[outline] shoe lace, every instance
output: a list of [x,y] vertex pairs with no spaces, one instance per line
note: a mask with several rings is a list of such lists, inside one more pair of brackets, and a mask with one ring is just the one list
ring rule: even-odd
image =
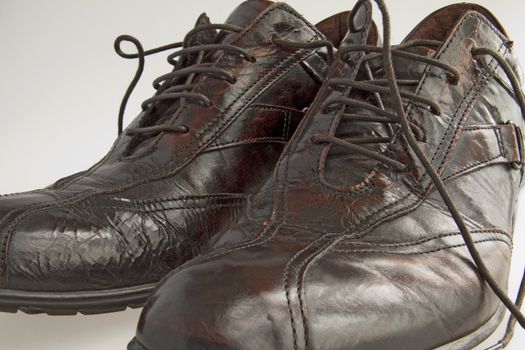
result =
[[[405,112],[404,100],[424,105],[434,114],[440,115],[440,106],[428,98],[400,90],[399,86],[419,84],[418,80],[396,80],[393,56],[397,56],[426,63],[443,69],[448,75],[448,81],[453,84],[458,84],[461,75],[455,68],[434,58],[402,50],[409,47],[420,46],[440,46],[442,42],[430,40],[415,40],[396,46],[391,46],[390,16],[383,0],[374,0],[378,6],[382,15],[384,44],[380,47],[365,45],[349,45],[339,49],[339,58],[347,61],[347,55],[352,52],[365,52],[356,64],[364,66],[368,80],[362,81],[335,78],[328,81],[329,86],[361,90],[372,93],[377,104],[349,97],[349,91],[342,97],[329,98],[324,102],[323,109],[328,110],[337,107],[344,118],[357,121],[365,121],[383,123],[389,126],[389,137],[376,136],[344,139],[328,135],[313,135],[313,142],[336,144],[390,166],[398,171],[406,171],[407,167],[404,163],[361,145],[367,143],[388,143],[392,141],[393,134],[391,126],[397,124],[408,144],[427,172],[454,220],[482,279],[486,282],[511,314],[504,337],[489,349],[500,349],[505,347],[512,337],[516,321],[525,329],[525,317],[520,310],[525,296],[525,270],[520,285],[517,297],[514,302],[499,285],[486,265],[462,216],[456,206],[439,174],[418,144],[424,137],[423,129],[409,120]],[[523,115],[525,118],[525,98],[518,79],[511,67],[499,53],[486,48],[473,48],[472,56],[488,55],[494,58],[505,73],[510,81]],[[382,56],[385,78],[374,80],[369,61],[377,56]],[[373,115],[354,113],[345,113],[347,106],[360,108],[370,111]],[[382,95],[388,95],[392,101],[392,111],[387,110],[381,100]],[[363,3],[368,0],[359,0]]]
[[[146,51],[138,39],[129,35],[122,35],[116,38],[114,45],[114,49],[119,56],[126,59],[138,59],[138,66],[135,74],[126,91],[121,103],[118,116],[118,136],[123,132],[123,123],[125,111],[128,101],[144,70],[146,56],[178,48],[183,48],[168,55],[167,62],[175,67],[172,71],[157,78],[153,82],[153,86],[156,91],[153,97],[149,98],[142,103],[141,108],[145,115],[151,113],[159,102],[169,100],[180,100],[209,107],[213,104],[208,97],[202,93],[190,91],[196,86],[192,83],[197,75],[203,75],[225,80],[231,84],[236,83],[236,78],[230,73],[224,69],[212,66],[212,64],[203,62],[204,57],[211,52],[221,51],[238,56],[250,62],[255,62],[256,58],[240,47],[229,44],[210,44],[190,45],[190,40],[198,33],[203,31],[220,30],[229,32],[240,33],[244,28],[228,24],[204,24],[196,27],[187,33],[183,41],[170,44],[151,49]],[[126,135],[155,135],[163,132],[186,133],[190,130],[187,125],[171,125],[161,124],[151,126],[131,128],[126,131]],[[125,53],[121,48],[122,42],[128,42],[135,46],[137,53]],[[184,58],[197,54],[196,62],[184,68]],[[184,83],[179,82],[186,76]]]
[[[144,70],[146,56],[182,47],[183,48],[168,55],[167,60],[174,68],[172,72],[162,75],[153,81],[153,86],[156,91],[154,96],[144,101],[141,106],[142,110],[146,115],[152,112],[158,102],[169,100],[181,100],[202,105],[208,107],[212,105],[211,101],[204,93],[190,91],[196,86],[192,83],[196,75],[205,75],[224,80],[232,84],[236,83],[237,78],[224,69],[218,68],[209,63],[201,62],[207,53],[221,51],[238,56],[247,61],[254,63],[258,60],[245,50],[237,46],[229,44],[205,44],[190,46],[190,39],[199,32],[213,30],[221,30],[229,32],[240,33],[244,28],[228,24],[206,24],[198,26],[187,33],[183,41],[170,44],[151,49],[146,51],[138,39],[129,35],[121,35],[115,40],[114,49],[119,56],[126,59],[138,59],[138,66],[135,74],[126,91],[121,103],[118,116],[118,136],[123,132],[123,123],[125,111],[128,101]],[[270,40],[276,45],[284,48],[299,49],[311,49],[326,48],[328,53],[328,60],[330,64],[333,59],[333,44],[326,40],[319,40],[308,42],[296,42],[280,39],[275,34]],[[171,125],[161,124],[151,126],[131,128],[126,131],[126,135],[155,135],[163,132],[178,133],[186,133],[190,131],[187,125]],[[187,67],[183,67],[183,57],[198,54],[197,62]],[[122,42],[129,42],[135,46],[137,53],[125,53],[121,48]],[[177,83],[184,77],[188,77],[182,85]]]

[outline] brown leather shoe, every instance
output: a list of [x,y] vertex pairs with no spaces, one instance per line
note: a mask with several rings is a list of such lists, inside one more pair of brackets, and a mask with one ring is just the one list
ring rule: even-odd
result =
[[[58,314],[107,312],[141,305],[156,283],[169,271],[201,252],[212,235],[232,225],[248,200],[248,194],[260,188],[270,175],[283,148],[315,96],[327,72],[330,56],[328,39],[337,45],[345,34],[347,13],[336,15],[322,22],[315,28],[288,6],[261,0],[250,0],[241,4],[223,24],[211,24],[204,14],[182,42],[145,52],[137,40],[128,36],[118,37],[116,51],[124,58],[140,58],[140,67],[121,107],[120,130],[126,101],[142,71],[144,56],[169,49],[183,47],[168,57],[175,69],[154,81],[157,94],[143,103],[143,112],[119,137],[106,157],[90,169],[61,180],[46,189],[0,197],[0,310]],[[119,47],[124,40],[135,44],[139,54],[123,53]]]
[[237,226],[215,237],[208,253],[178,268],[152,295],[143,312],[130,350],[243,349],[273,350],[278,349],[366,350],[389,349],[473,349],[499,325],[504,313],[503,301],[523,324],[523,317],[505,294],[511,256],[512,236],[517,197],[523,175],[523,113],[525,109],[516,60],[507,35],[494,17],[479,5],[455,4],[431,14],[398,46],[390,47],[389,18],[382,0],[377,0],[384,15],[385,45],[379,48],[370,20],[371,3],[361,0],[352,13],[348,32],[325,84],[278,162],[272,181],[251,201],[249,210]]

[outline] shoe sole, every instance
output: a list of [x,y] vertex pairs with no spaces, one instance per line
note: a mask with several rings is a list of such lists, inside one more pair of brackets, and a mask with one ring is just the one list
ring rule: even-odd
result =
[[[463,337],[445,345],[436,348],[433,350],[471,350],[482,343],[498,328],[504,317],[505,313],[505,307],[500,307],[494,315],[484,324],[476,330]],[[127,345],[127,350],[154,350],[152,349],[148,349],[135,338]]]
[[58,292],[38,292],[7,290],[0,290],[0,312],[16,313],[18,310],[28,314],[39,314],[44,313],[50,315],[74,315],[78,313],[88,315],[122,311],[128,308],[138,308],[143,306],[146,300],[156,285],[156,283],[122,288],[92,291]]

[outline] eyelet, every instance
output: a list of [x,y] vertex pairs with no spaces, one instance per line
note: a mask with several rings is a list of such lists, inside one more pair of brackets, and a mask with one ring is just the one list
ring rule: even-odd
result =
[[181,131],[181,133],[186,134],[187,132],[188,134],[190,130],[188,126],[184,124],[185,125],[180,125],[179,127]]
[[456,86],[458,85],[460,81],[459,77],[455,77],[454,75],[450,74],[446,74],[446,81],[450,84]]
[[312,144],[317,145],[321,144],[321,140],[319,139],[320,135],[316,134],[314,135],[312,135],[309,140]]
[[440,116],[441,114],[441,110],[437,110],[431,106],[429,109],[432,114],[436,116]]

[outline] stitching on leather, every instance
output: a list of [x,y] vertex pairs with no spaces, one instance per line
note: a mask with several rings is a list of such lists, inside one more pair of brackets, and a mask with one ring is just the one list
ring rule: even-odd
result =
[[338,197],[351,196],[356,193],[364,193],[368,190],[372,190],[375,186],[372,181],[377,177],[378,173],[374,170],[369,173],[367,177],[358,184],[351,186],[346,189],[342,191],[337,189],[335,186],[331,186],[320,180],[322,173],[319,169],[313,171],[314,173],[314,182],[325,190],[333,195]]
[[501,127],[500,125],[479,125],[475,126],[466,126],[463,131],[466,132],[471,131],[482,130],[486,130],[497,129]]
[[499,125],[494,125],[492,126],[480,126],[465,128],[464,132],[465,131],[484,130],[494,130],[495,135],[498,143],[499,154],[485,160],[481,161],[477,161],[463,167],[451,174],[443,178],[444,181],[448,180],[453,177],[479,166],[490,163],[500,158],[504,159],[509,160],[509,159],[502,141],[501,126]]
[[[272,105],[258,104],[254,104],[246,108],[249,109],[255,109],[269,111],[273,111],[285,113],[289,113],[292,112],[290,108]],[[298,113],[296,114],[305,114],[298,110],[294,112]]]
[[[344,234],[347,236],[360,237],[365,235],[365,232],[362,232],[366,226],[371,226],[377,223],[382,220],[386,217],[390,216],[391,211],[390,213],[389,209],[397,205],[401,202],[407,199],[414,194],[412,192],[408,192],[407,194],[396,201],[389,204],[383,206],[368,214],[369,218],[361,223],[360,223],[354,227],[359,231],[355,234]],[[369,220],[373,217],[380,212],[385,213],[376,218],[376,220]]]
[[[441,52],[436,58],[440,58],[444,54],[448,48],[457,37],[459,30],[463,25],[467,18],[475,17],[479,20],[484,23],[503,41],[503,37],[489,21],[485,18],[477,13],[470,12],[465,16],[464,16],[460,24],[457,25],[455,32],[449,41]],[[430,71],[430,67],[427,67],[425,75],[421,83],[416,92],[419,93],[424,84],[428,78],[428,72]],[[462,101],[459,103],[458,108],[454,114],[456,114],[466,97],[470,92],[471,88],[465,95]],[[439,151],[441,146],[441,142],[434,154],[432,158],[433,163],[435,156]],[[413,105],[410,101],[409,106],[411,114],[413,110]],[[417,180],[421,181],[426,175],[426,173]],[[446,135],[446,132],[441,139],[442,143]],[[396,142],[400,136],[398,133],[396,136]],[[472,86],[476,86],[477,82]],[[450,123],[449,125],[449,126],[453,123]]]
[[299,349],[298,348],[297,337],[297,331],[295,325],[295,319],[293,315],[293,312],[291,304],[290,291],[288,282],[289,276],[289,270],[292,263],[294,261],[304,252],[311,248],[315,241],[314,241],[299,251],[294,255],[292,257],[287,263],[283,271],[284,279],[283,281],[285,293],[290,320],[292,331],[293,346],[295,350]]
[[[435,161],[447,139],[449,134],[454,130],[450,141],[448,141],[448,146],[444,153],[441,161],[437,170],[441,170],[445,161],[450,153],[453,145],[455,144],[454,140],[461,131],[460,123],[473,106],[475,101],[477,101],[480,94],[486,87],[489,79],[496,67],[492,68],[492,73],[488,73],[490,66],[496,61],[492,58],[490,62],[487,66],[479,75],[479,78],[465,94],[458,106],[458,108],[451,118],[454,121],[458,120],[458,123],[450,122],[434,154],[431,159],[432,164]],[[464,102],[468,102],[467,103],[459,119],[457,114],[460,110]],[[497,52],[499,52],[504,45],[503,43],[501,45]],[[426,173],[420,177],[422,179],[427,176]],[[472,96],[468,96],[473,92]]]
[[[461,28],[466,19],[470,15],[463,17],[460,23],[456,26],[456,30],[448,42],[441,51],[441,53],[434,58],[438,59],[446,52],[448,48],[451,44],[456,38],[459,32],[459,28]],[[399,132],[396,132],[395,136],[393,137],[392,141],[385,149],[382,153],[385,154],[392,151],[391,150],[394,144],[404,144],[401,142],[401,136]],[[424,85],[428,78],[428,74],[432,68],[428,64],[425,69],[424,74],[421,81],[419,85],[416,89],[415,94],[419,94]],[[414,103],[409,102],[406,109],[406,113],[409,119],[413,121],[414,115],[413,117],[414,110],[418,110],[416,109]],[[421,186],[422,175],[421,179],[415,178],[420,183],[417,185]],[[378,170],[379,163],[378,166],[372,170]],[[461,106],[461,101],[456,112]],[[438,148],[436,152],[440,149]]]
[[222,146],[226,146],[234,144],[241,142],[256,143],[264,142],[273,143],[277,142],[278,143],[282,143],[287,141],[287,138],[283,137],[253,137],[251,138],[242,138],[231,140],[225,140],[224,142],[216,143],[215,144],[209,146],[211,147],[207,150],[215,150],[219,148],[222,148]]
[[[172,210],[197,209],[211,209],[225,207],[241,207],[245,205],[247,195],[236,195],[234,194],[230,196],[226,195],[193,196],[181,197],[174,199],[155,200],[145,201],[129,201],[135,206],[113,205],[106,205],[88,204],[88,208],[134,211],[145,213]],[[162,207],[152,208],[143,208],[152,205],[159,205]],[[228,203],[216,203],[221,201],[225,201]]]
[[[450,249],[464,247],[465,245],[464,243],[462,244],[450,245],[434,249],[421,252],[408,252],[410,253],[388,251],[380,250],[334,250],[335,252],[346,253],[377,253],[408,256],[413,255],[413,256],[418,255],[424,255]],[[474,243],[479,244],[477,243],[494,242],[495,241],[504,243],[512,249],[512,247],[506,240],[499,238],[491,238],[489,239],[475,240]]]
[[269,141],[284,142],[288,141],[289,137],[289,132],[291,115],[292,113],[289,109],[277,106],[267,106],[259,104],[250,106],[245,110],[252,109],[266,111],[270,111],[279,112],[284,114],[284,121],[282,129],[282,137],[260,137],[242,138],[226,140],[221,142],[212,142],[207,150],[214,150],[222,146],[226,146],[235,143],[242,142]]
[[[311,263],[326,252],[334,243],[334,241],[329,241],[325,246],[321,247],[308,256],[297,268],[295,277],[296,281],[296,286],[297,294],[299,302],[300,309],[304,335],[305,349],[308,349],[309,345],[309,335],[308,318],[306,315],[306,302],[303,297],[304,287],[304,281],[306,274],[306,272]],[[299,278],[299,273],[301,275]]]
[[[482,165],[487,164],[501,157],[507,158],[505,157],[507,156],[503,154],[503,150],[501,142],[501,135],[499,126],[477,126],[464,129],[464,133],[477,130],[494,130],[495,135],[498,143],[499,154],[496,155],[488,159],[481,161],[476,161],[464,166],[458,170],[447,176],[443,178],[443,182],[451,178],[471,169]],[[500,137],[497,137],[499,133]]]
[[[315,244],[320,241],[327,239],[331,239],[331,235],[334,238],[326,245],[316,250],[309,256],[303,262],[300,266],[301,270],[305,263],[315,260],[313,259],[318,256],[322,254],[332,247],[337,241],[351,236],[352,235],[342,235],[324,234],[314,241],[307,246],[307,248]],[[297,293],[300,305],[301,311],[301,315],[303,322],[303,329],[305,333],[305,344],[307,344],[309,338],[308,333],[307,320],[303,310],[306,306],[303,305],[302,298],[298,288],[298,293]],[[289,297],[289,291],[287,290],[285,285],[289,310],[291,316],[293,319],[293,314],[290,306]],[[295,255],[291,260],[295,260],[302,252],[302,251]],[[292,320],[292,325],[293,331],[295,334],[295,327],[294,320]],[[305,278],[306,269],[305,269],[302,275],[301,281]],[[298,276],[299,270],[296,270],[296,281],[298,281]],[[294,337],[294,348],[296,348],[296,340]],[[269,238],[270,240],[274,236],[276,232],[274,232],[274,235]],[[407,197],[412,194],[408,192]],[[387,205],[383,207],[386,208],[391,205]],[[355,235],[359,237],[359,233]],[[378,209],[377,212],[382,210]],[[299,288],[299,285],[296,287]],[[370,214],[373,215],[374,213]]]
[[[306,306],[303,301],[302,295],[304,288],[304,281],[308,268],[312,262],[331,250],[335,252],[350,252],[359,253],[365,251],[346,250],[334,249],[333,247],[340,244],[351,244],[350,242],[346,243],[343,241],[337,242],[341,239],[336,238],[328,244],[313,253],[304,260],[296,271],[297,291],[303,324],[305,344],[305,348],[308,349],[308,340],[309,336],[308,321],[305,310]],[[434,253],[442,250],[456,248],[465,246],[465,243],[452,246],[448,246],[424,252],[410,253],[390,252],[386,251],[384,252],[390,254],[409,255],[420,255]],[[474,233],[496,233],[504,235],[512,242],[512,239],[509,234],[502,230],[496,229],[480,229],[472,231]],[[456,236],[462,233],[453,233],[445,234],[426,239],[419,240],[417,244],[412,244],[414,246],[433,240],[450,236]],[[492,238],[491,239],[487,239],[475,241],[475,243],[481,243],[493,241],[497,241],[505,243],[512,249],[512,245],[509,245],[504,239]],[[409,242],[403,244],[393,244],[387,246],[396,247],[410,246]],[[301,270],[303,270],[300,281],[298,275]]]
[[[459,236],[462,234],[457,231],[456,232],[452,232],[435,235],[431,237],[424,238],[407,242],[399,243],[386,243],[362,242],[351,242],[346,239],[337,244],[346,245],[351,245],[353,246],[358,245],[378,247],[394,247],[392,248],[417,246],[431,241],[440,239],[448,237]],[[471,233],[476,234],[482,234],[486,233],[499,234],[507,237],[512,242],[512,238],[510,234],[503,230],[495,228],[487,228],[485,229],[481,229],[471,230]]]
[[500,152],[500,153],[504,158],[509,159],[509,158],[503,143],[503,137],[501,131],[501,129],[497,128],[499,129],[495,129],[495,134],[498,141],[498,145]]
[[[464,100],[460,103],[460,107],[467,100],[466,98],[473,90],[473,95],[468,101],[460,118],[457,118],[456,112],[451,120],[458,120],[458,124],[450,123],[437,149],[432,158],[432,162],[435,160],[442,147],[443,142],[447,137],[450,131],[455,127],[455,128],[445,152],[442,157],[441,161],[437,170],[440,172],[444,167],[453,147],[457,143],[453,141],[457,139],[457,135],[461,133],[461,123],[465,118],[466,114],[471,112],[470,109],[474,107],[474,103],[478,100],[480,94],[488,85],[490,78],[497,69],[496,64],[489,72],[489,68],[495,61],[495,59],[491,59],[490,63],[484,71],[480,73],[479,78],[473,86],[466,94]],[[499,53],[504,46],[503,42],[497,52]],[[423,178],[427,176],[426,172],[422,177]]]
[[[457,37],[459,30],[468,17],[476,17],[481,20],[487,24],[491,24],[476,13],[470,13],[464,17],[449,41],[445,47],[441,50],[441,54],[436,57],[437,58],[441,57],[447,50],[450,45],[454,42]],[[466,92],[463,99],[459,104],[454,115],[461,109],[463,103],[472,90],[480,83],[478,79],[468,92]],[[397,133],[392,142],[382,153],[386,153],[390,152],[393,145],[399,143],[401,134]],[[431,67],[427,66],[425,74],[420,85],[415,93],[419,93],[424,85],[428,77],[428,73]],[[432,161],[433,161],[435,156],[438,154],[440,149],[446,138],[448,131],[446,131],[443,136],[441,140],[440,144],[437,149],[433,156]],[[413,114],[415,109],[413,103],[409,101],[409,109],[410,119],[413,119]],[[408,191],[412,191],[414,194],[418,195],[417,189],[415,188],[413,189],[408,189]],[[426,173],[421,176],[421,179],[417,179],[420,185],[423,179],[426,175]],[[476,99],[484,88],[483,86],[478,92],[475,96]],[[453,139],[449,144],[449,151],[452,144],[454,144]],[[462,118],[469,109],[467,107],[464,112]],[[448,151],[443,159],[445,160],[449,153]],[[378,167],[377,167],[372,170],[378,171]],[[449,123],[449,129],[452,125],[452,123]],[[370,187],[375,187],[372,183]],[[343,193],[347,191],[345,190],[340,192]],[[500,37],[499,33],[495,33]],[[334,188],[335,191],[339,191],[338,190]],[[494,28],[490,28],[494,31]],[[500,46],[504,46],[503,44]],[[493,59],[491,63],[494,61]]]
[[[309,250],[315,247],[316,243],[317,244],[325,239],[324,235],[306,245],[305,247],[300,250],[289,259],[283,271],[283,281],[285,293],[290,319],[292,330],[292,334],[294,349],[298,349],[297,332],[291,304],[290,290],[289,285],[289,279],[291,266],[298,258]],[[300,308],[302,312],[302,302],[299,297]],[[298,270],[296,269],[295,277],[297,282]]]
[[195,200],[204,199],[202,200],[211,199],[233,199],[237,198],[241,199],[249,196],[245,194],[239,194],[233,193],[231,194],[212,194],[198,195],[194,195],[175,197],[167,197],[155,199],[141,200],[131,200],[130,203],[141,204],[152,204],[165,202],[172,201],[180,201]]
[[[517,98],[515,92],[514,92],[512,87],[507,84],[507,83],[501,75],[496,71],[494,74],[494,80],[501,85],[501,86],[513,100],[517,102]],[[511,52],[510,49],[509,52]]]
[[207,210],[220,208],[237,207],[243,207],[245,203],[241,203],[221,204],[209,204],[204,203],[200,205],[186,206],[180,206],[160,208],[155,208],[149,209],[134,207],[105,206],[96,206],[90,208],[104,209],[123,210],[132,212],[151,213],[156,212],[160,212],[174,210],[199,210],[197,209]]
[[443,178],[443,182],[450,179],[465,172],[481,165],[490,163],[497,159],[502,157],[501,153],[488,159],[484,161],[477,161],[465,166],[451,174]]
[[283,129],[283,133],[282,137],[286,139],[290,138],[289,137],[289,132],[291,121],[291,114],[288,110],[286,113],[285,111],[285,121]]

